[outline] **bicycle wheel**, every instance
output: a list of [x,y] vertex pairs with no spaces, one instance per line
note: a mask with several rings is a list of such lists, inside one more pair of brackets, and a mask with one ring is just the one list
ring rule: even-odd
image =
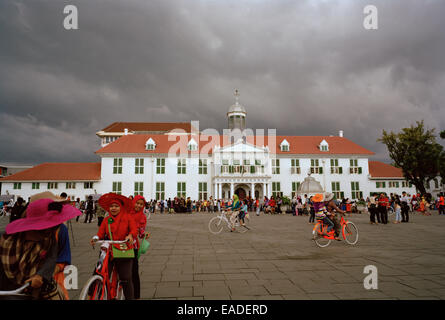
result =
[[87,282],[83,288],[79,297],[79,300],[107,300],[107,289],[104,285],[104,281],[102,276],[98,275],[93,275]]
[[342,229],[343,237],[347,243],[351,245],[355,245],[358,241],[358,228],[351,222],[347,222],[343,227]]
[[218,217],[213,217],[209,222],[209,223],[208,227],[210,232],[213,234],[220,234],[223,229],[224,223],[223,219],[222,219]]
[[312,234],[314,242],[321,248],[326,247],[330,244],[332,240],[324,238],[324,236],[322,236],[323,231],[322,230],[322,225],[321,223],[317,223],[314,228]]

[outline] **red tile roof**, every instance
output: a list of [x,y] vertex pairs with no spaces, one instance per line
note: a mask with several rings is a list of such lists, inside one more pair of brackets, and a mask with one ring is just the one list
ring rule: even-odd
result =
[[116,132],[124,132],[126,128],[130,131],[141,132],[168,132],[177,129],[183,130],[188,133],[192,132],[191,131],[192,127],[190,122],[115,122],[100,131],[109,132],[107,133]]
[[101,179],[101,163],[42,163],[31,168],[3,178],[0,178],[0,182],[9,181],[97,181]]
[[394,167],[392,165],[377,161],[369,161],[369,171],[371,178],[404,178],[403,174],[402,169]]
[[[187,153],[187,145],[192,137],[198,142],[199,138],[199,150],[205,154],[211,154],[215,146],[225,147],[229,145],[229,136],[224,136],[190,135],[192,136],[139,134],[123,136],[119,139],[96,151],[97,154],[111,154],[115,153],[124,154],[156,154],[179,153],[183,154]],[[343,137],[305,136],[276,136],[275,142],[271,136],[270,141],[267,136],[251,136],[246,138],[248,143],[261,147],[264,145],[273,148],[272,153],[283,154],[318,154],[322,155],[327,154],[364,155],[373,155],[374,153],[366,149]],[[156,144],[156,150],[145,150],[145,143],[151,137]],[[280,144],[285,139],[290,143],[289,152],[281,151]],[[320,151],[318,146],[324,139],[329,145],[329,151]]]

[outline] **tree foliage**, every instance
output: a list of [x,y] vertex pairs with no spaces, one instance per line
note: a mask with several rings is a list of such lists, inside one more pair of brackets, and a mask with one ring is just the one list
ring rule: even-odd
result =
[[383,131],[383,136],[376,141],[381,142],[387,146],[390,158],[393,160],[395,166],[402,169],[405,179],[415,185],[418,191],[422,194],[426,194],[425,183],[430,181],[435,178],[439,174],[443,175],[444,164],[445,160],[445,153],[442,146],[436,142],[436,137],[434,133],[434,129],[429,130],[425,129],[423,121],[417,123],[408,128],[404,128],[398,133]]

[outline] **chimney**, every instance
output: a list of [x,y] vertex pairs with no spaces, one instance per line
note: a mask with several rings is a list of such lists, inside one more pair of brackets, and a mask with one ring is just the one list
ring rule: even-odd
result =
[[128,130],[126,127],[124,130],[124,135],[128,135]]
[[343,137],[343,130],[340,130],[339,133],[339,137]]

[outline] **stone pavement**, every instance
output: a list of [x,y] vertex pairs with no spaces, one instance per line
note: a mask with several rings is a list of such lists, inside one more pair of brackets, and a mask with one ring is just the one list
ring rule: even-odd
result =
[[[251,230],[243,234],[224,231],[216,236],[208,231],[207,223],[214,214],[205,213],[185,214],[156,214],[148,221],[148,230],[151,234],[149,252],[140,259],[141,291],[143,299],[248,299],[291,299],[445,299],[445,216],[438,216],[436,210],[432,216],[410,215],[410,223],[379,225],[370,225],[368,214],[348,215],[349,219],[357,225],[359,230],[359,243],[352,247],[344,242],[333,242],[328,248],[318,248],[311,239],[312,224],[308,224],[308,216],[276,215],[262,215],[258,217],[251,213]],[[72,246],[72,262],[79,270],[79,290],[70,290],[70,298],[77,299],[81,288],[91,274],[98,255],[98,247],[94,251],[88,242],[97,229],[97,225],[74,222],[73,226],[75,242]],[[364,290],[363,280],[367,276],[363,272],[366,265],[375,265],[378,270],[378,290]],[[0,230],[4,230],[4,222],[0,221]]]

